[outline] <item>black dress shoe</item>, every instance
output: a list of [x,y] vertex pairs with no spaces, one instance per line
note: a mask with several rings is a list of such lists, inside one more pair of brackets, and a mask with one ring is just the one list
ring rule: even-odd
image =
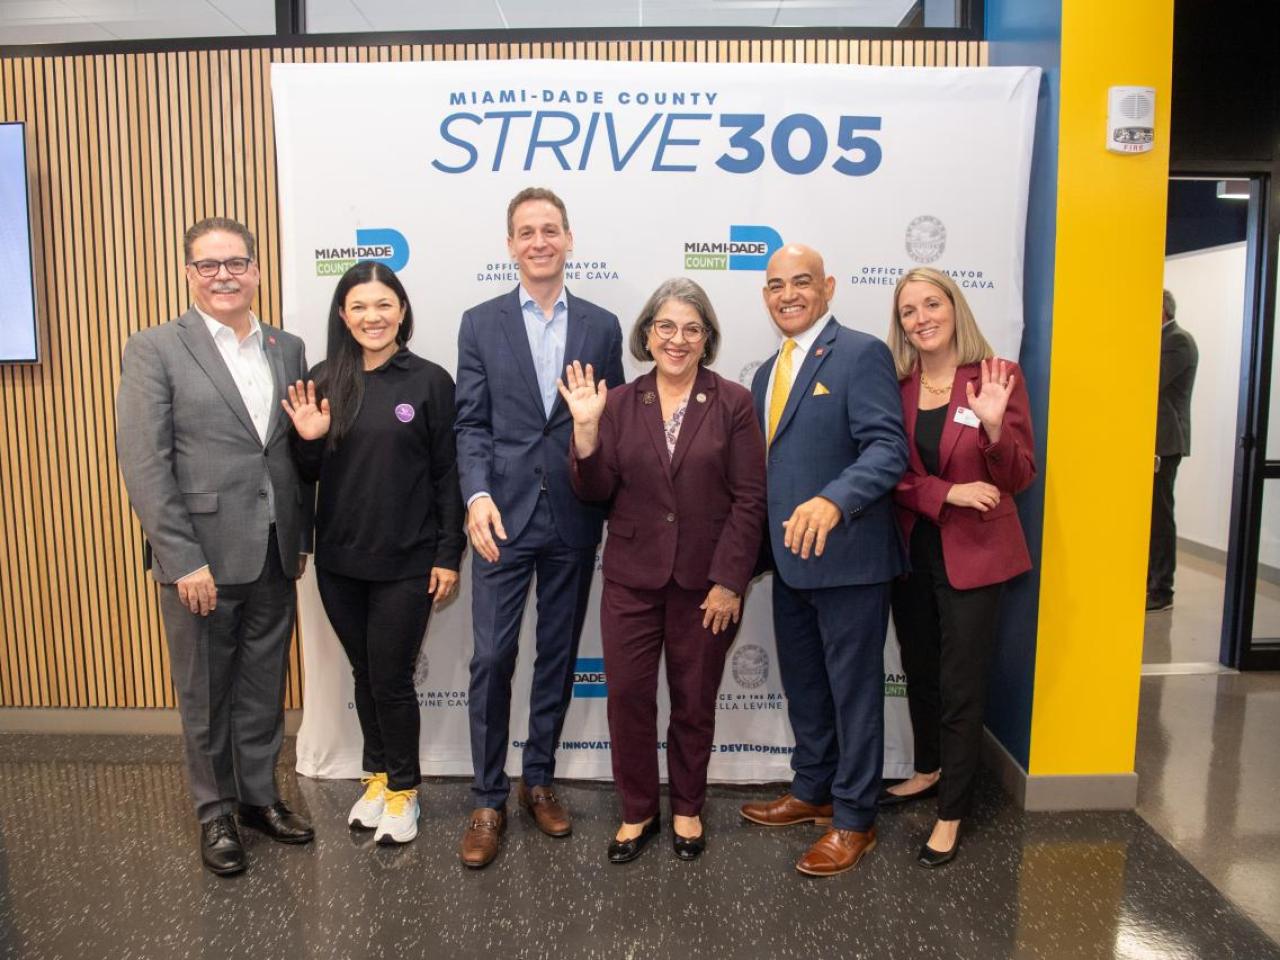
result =
[[935,781],[933,784],[923,790],[908,794],[895,794],[886,789],[882,790],[877,801],[879,807],[892,807],[902,805],[917,800],[933,797],[937,795],[939,787],[939,781]]
[[706,847],[706,829],[704,824],[703,832],[696,837],[685,837],[673,831],[673,848],[678,858],[684,861],[694,861],[702,854]]
[[960,838],[957,834],[955,842],[949,850],[942,852],[936,850],[929,846],[927,842],[922,846],[916,861],[922,866],[928,868],[936,868],[951,862],[956,857],[960,844]]
[[617,864],[628,862],[637,858],[647,844],[661,832],[660,815],[655,815],[636,837],[627,840],[621,841],[615,839],[610,842],[608,850],[608,861]]
[[260,807],[240,805],[239,813],[242,824],[264,833],[278,842],[294,844],[309,843],[314,837],[314,830],[304,817],[293,812],[282,801],[278,800],[272,804]]
[[240,873],[246,868],[247,862],[246,858],[234,817],[228,813],[201,824],[200,847],[202,861],[206,869],[217,875],[224,876]]

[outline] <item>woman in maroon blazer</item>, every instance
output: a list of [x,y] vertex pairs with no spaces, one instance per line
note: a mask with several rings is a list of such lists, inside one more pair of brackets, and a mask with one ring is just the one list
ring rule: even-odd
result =
[[672,279],[653,293],[633,326],[628,345],[636,360],[654,360],[654,370],[612,390],[594,379],[592,367],[569,366],[559,388],[574,418],[570,476],[577,495],[588,501],[612,500],[603,560],[602,633],[614,778],[624,820],[608,850],[610,862],[633,860],[660,830],[657,743],[657,689],[659,657],[665,651],[671,710],[666,740],[675,852],[684,860],[696,859],[706,844],[701,819],[720,679],[758,553],[765,515],[765,447],[749,391],[705,368],[715,357],[721,334],[706,292],[690,279]]
[[958,286],[942,272],[920,267],[902,276],[896,287],[888,342],[899,374],[905,426],[911,442],[909,468],[894,492],[900,523],[910,550],[912,572],[893,586],[892,609],[907,679],[909,709],[913,725],[916,774],[882,792],[880,804],[888,806],[939,794],[938,819],[917,860],[928,868],[953,860],[958,848],[960,822],[969,812],[980,754],[988,668],[994,639],[1002,583],[1032,567],[1013,497],[1032,483],[1036,474],[1027,392],[1016,363],[995,358]]

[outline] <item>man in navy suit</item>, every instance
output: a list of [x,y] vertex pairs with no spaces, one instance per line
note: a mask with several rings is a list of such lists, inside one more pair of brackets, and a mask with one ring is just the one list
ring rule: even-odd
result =
[[788,244],[771,256],[763,299],[784,341],[779,352],[758,370],[751,387],[768,445],[768,528],[773,565],[773,616],[779,663],[795,740],[792,789],[778,800],[744,804],[743,816],[767,827],[809,822],[834,825],[795,864],[801,873],[826,877],[852,868],[875,844],[874,822],[883,764],[883,651],[889,613],[889,583],[908,566],[889,497],[909,462],[899,391],[891,353],[882,341],[839,325],[828,309],[835,285],[816,250]]
[[571,489],[568,470],[572,419],[555,385],[569,362],[589,363],[610,386],[622,384],[621,331],[617,316],[571,294],[564,288],[564,263],[574,244],[564,203],[550,190],[529,187],[512,198],[507,211],[508,250],[520,269],[517,289],[467,310],[459,328],[456,432],[462,493],[468,505],[467,529],[473,548],[473,655],[470,666],[469,706],[474,808],[462,840],[460,856],[467,867],[482,868],[495,858],[506,823],[505,806],[511,783],[504,771],[509,733],[511,687],[526,596],[536,572],[537,611],[536,652],[519,799],[543,832],[559,838],[571,833],[571,818],[553,791],[554,753],[572,691],[572,678],[604,516],[604,507],[581,504]]

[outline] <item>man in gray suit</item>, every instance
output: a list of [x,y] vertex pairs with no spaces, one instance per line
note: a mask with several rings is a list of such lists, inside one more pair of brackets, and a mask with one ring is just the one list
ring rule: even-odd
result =
[[1190,454],[1190,405],[1198,361],[1198,351],[1193,337],[1175,322],[1176,302],[1169,290],[1163,290],[1161,347],[1155,470],[1149,554],[1146,609],[1151,612],[1172,608],[1177,542],[1174,505],[1174,486],[1181,459]]
[[250,309],[260,280],[253,234],[234,220],[210,218],[193,225],[184,236],[185,271],[194,305],[177,320],[138,332],[126,344],[117,403],[117,451],[129,498],[147,538],[150,570],[157,583],[184,733],[189,778],[200,826],[200,849],[204,866],[219,876],[241,872],[247,863],[234,817],[284,843],[305,843],[313,838],[312,826],[280,801],[273,774],[283,735],[283,694],[295,607],[294,583],[306,560],[300,552],[311,531],[312,490],[300,482],[289,448],[289,421],[280,408],[287,384],[306,378],[307,366],[301,339],[259,322]]

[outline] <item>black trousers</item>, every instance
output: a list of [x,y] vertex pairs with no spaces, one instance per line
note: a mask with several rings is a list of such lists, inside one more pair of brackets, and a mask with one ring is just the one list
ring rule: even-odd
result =
[[1182,456],[1160,457],[1160,469],[1154,474],[1147,586],[1148,596],[1163,601],[1172,601],[1173,593],[1177,541],[1174,502],[1174,485]]
[[963,819],[970,813],[975,775],[980,764],[988,669],[995,637],[999,601],[1003,583],[963,591],[951,587],[945,571],[939,528],[921,519],[913,529],[910,554],[913,572],[893,585],[892,610],[907,680],[908,706],[912,722],[916,771],[927,774],[940,769],[938,817],[945,820]]
[[354,699],[364,741],[362,764],[369,773],[386,771],[390,789],[402,790],[414,788],[422,781],[419,760],[420,711],[413,680],[416,661],[428,622],[432,599],[427,591],[429,579],[427,575],[392,581],[370,581],[345,577],[320,568],[316,569],[320,595],[328,617],[351,663],[354,681]]

